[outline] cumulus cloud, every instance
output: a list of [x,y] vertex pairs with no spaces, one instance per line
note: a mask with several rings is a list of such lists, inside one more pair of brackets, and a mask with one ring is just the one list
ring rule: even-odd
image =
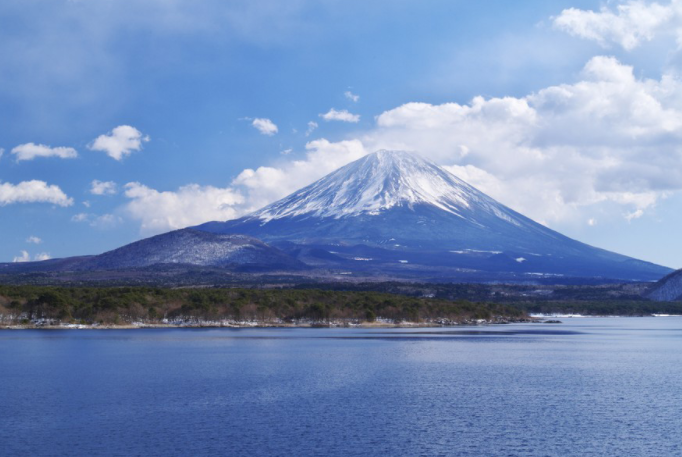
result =
[[142,234],[152,234],[199,224],[207,221],[232,219],[240,214],[237,207],[244,202],[243,196],[237,191],[231,188],[221,188],[192,184],[181,187],[176,191],[158,191],[137,182],[132,182],[125,185],[125,195],[130,201],[126,204],[124,209],[127,215],[133,219],[140,221]]
[[13,262],[15,263],[28,262],[30,261],[30,256],[28,252],[24,250],[22,250],[20,256],[16,256],[13,258]]
[[559,16],[552,19],[554,27],[575,36],[598,42],[601,46],[608,47],[612,42],[627,50],[632,50],[643,42],[651,40],[658,33],[671,31],[682,26],[682,3],[677,0],[665,5],[637,0],[617,5],[615,11],[605,6],[598,11],[584,10],[573,8],[563,10]]
[[[27,262],[31,261],[31,257],[28,251],[22,250],[19,256],[15,256],[12,261],[15,263],[20,263]],[[39,253],[34,256],[33,261],[42,261],[51,259],[50,253],[42,252],[44,253]]]
[[42,239],[38,237],[34,236],[30,236],[26,239],[26,243],[33,244],[40,244],[42,243]]
[[[355,139],[337,142],[320,139],[308,143],[306,157],[245,170],[238,175],[226,191],[240,199],[217,217],[201,213],[194,223],[240,216],[281,198],[371,151],[384,148],[417,151],[504,203],[543,223],[589,219],[583,209],[603,203],[627,208],[628,214],[654,207],[657,201],[682,187],[682,112],[682,82],[670,74],[658,80],[635,78],[632,68],[611,57],[598,56],[586,63],[578,82],[549,87],[524,97],[474,98],[469,104],[445,103],[440,105],[409,103],[377,115],[376,126]],[[151,226],[180,227],[182,223],[145,223]],[[167,197],[176,198],[176,192],[170,192]]]
[[143,135],[140,131],[133,127],[128,125],[122,125],[115,128],[107,134],[101,135],[98,137],[88,146],[91,150],[104,152],[114,159],[119,161],[130,154],[134,151],[140,151],[142,148],[142,143],[150,140],[149,135]]
[[[289,194],[346,164],[363,156],[367,153],[359,140],[344,141],[333,143],[321,138],[306,145],[307,152],[304,159],[284,161],[278,165],[244,170],[225,188],[192,184],[181,187],[175,191],[160,191],[136,182],[126,184],[124,195],[130,200],[123,208],[124,214],[141,223],[141,233],[148,235],[199,224],[210,221],[235,219]],[[93,222],[93,216],[85,213],[74,215],[72,220],[76,222]]]
[[659,200],[682,188],[682,81],[669,73],[658,80],[635,78],[632,68],[611,57],[597,56],[585,65],[579,81],[546,88],[524,97],[474,98],[469,104],[447,103],[439,105],[424,103],[409,103],[383,113],[377,117],[377,127],[360,138],[368,151],[382,148],[418,151],[497,199],[542,222],[576,220],[585,207],[609,202],[629,208],[630,219],[639,216]]
[[90,217],[91,216],[86,213],[79,213],[73,216],[72,215],[71,221],[74,222],[85,222],[89,221]]
[[105,230],[114,228],[121,224],[123,221],[121,217],[117,215],[111,214],[106,214],[102,215],[96,216],[90,221],[90,226],[99,229]]
[[320,139],[310,142],[306,145],[307,153],[304,159],[282,163],[278,166],[263,166],[256,169],[247,169],[240,173],[232,184],[242,189],[246,199],[241,209],[242,213],[252,211],[287,195],[309,184],[342,166],[367,154],[360,140],[351,140],[332,143],[325,139]]
[[326,121],[338,121],[352,123],[357,123],[360,119],[360,115],[350,113],[348,110],[342,110],[338,111],[333,108],[326,113],[318,115]]
[[270,119],[264,118],[257,118],[252,121],[252,125],[263,135],[272,136],[278,132],[278,128],[276,124],[273,123]]
[[88,213],[79,213],[71,217],[71,222],[82,223],[86,223],[90,226],[99,229],[106,230],[114,228],[120,225],[124,221],[120,216],[112,214],[106,214],[100,215]]
[[92,180],[91,186],[90,193],[94,195],[113,195],[117,193],[117,186],[115,182],[111,181],[107,181],[105,182],[97,180]]
[[309,121],[307,125],[307,129],[305,135],[306,137],[311,135],[313,131],[317,129],[319,124],[313,121]]
[[359,95],[354,94],[350,91],[346,91],[344,94],[345,98],[352,101],[353,102],[358,102],[360,98]]
[[630,219],[640,217],[660,200],[682,188],[682,80],[668,73],[659,79],[636,78],[632,68],[611,57],[599,56],[587,62],[577,82],[549,87],[523,97],[473,98],[469,104],[447,103],[442,104],[408,103],[382,113],[376,119],[376,126],[353,139],[336,142],[320,139],[307,143],[305,158],[293,160],[280,159],[278,163],[242,171],[226,189],[190,185],[173,192],[160,192],[135,182],[126,185],[127,213],[141,222],[145,233],[183,227],[211,220],[225,220],[241,216],[274,201],[371,152],[381,148],[417,151],[502,202],[542,223],[549,224],[566,221],[589,221],[593,216],[592,208],[605,205],[616,210],[611,215]]
[[48,185],[45,181],[32,180],[30,181],[23,181],[18,184],[4,183],[0,182],[0,206],[17,203],[50,203],[64,207],[73,205],[73,199],[68,197],[57,185]]
[[417,151],[502,202],[542,223],[568,222],[595,225],[594,214],[599,214],[600,222],[611,216],[632,220],[642,216],[660,200],[682,189],[682,81],[673,74],[665,74],[659,79],[637,78],[631,68],[612,57],[599,56],[588,61],[576,82],[548,87],[522,97],[474,98],[468,103],[408,103],[382,113],[376,119],[376,126],[358,134],[355,139],[336,142],[320,139],[308,143],[306,157],[294,160],[280,158],[278,163],[242,171],[227,188],[204,187],[194,184],[172,191],[158,191],[135,182],[126,185],[126,214],[141,222],[143,233],[153,233],[209,221],[236,218],[280,198],[369,152],[384,148]]
[[25,161],[32,160],[38,157],[56,157],[64,159],[76,158],[78,155],[76,149],[69,147],[52,147],[40,144],[35,144],[31,142],[14,147],[10,152],[15,155],[17,161]]
[[631,222],[632,220],[637,219],[643,216],[645,212],[641,209],[637,209],[633,211],[626,214],[625,217],[628,222]]

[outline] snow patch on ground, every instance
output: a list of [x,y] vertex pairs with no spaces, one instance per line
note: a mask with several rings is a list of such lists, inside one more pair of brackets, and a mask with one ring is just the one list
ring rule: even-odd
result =
[[497,254],[501,254],[504,252],[500,251],[489,251],[481,250],[469,249],[466,249],[462,250],[454,250],[450,251],[451,253],[460,254],[470,254],[475,253],[473,254],[481,253],[485,253],[497,255]]

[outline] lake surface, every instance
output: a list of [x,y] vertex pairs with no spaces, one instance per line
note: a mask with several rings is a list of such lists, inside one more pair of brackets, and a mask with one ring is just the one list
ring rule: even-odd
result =
[[423,329],[229,329],[0,331],[0,455],[7,456],[433,456],[682,456],[682,317],[565,319],[563,324],[519,324],[500,326]]

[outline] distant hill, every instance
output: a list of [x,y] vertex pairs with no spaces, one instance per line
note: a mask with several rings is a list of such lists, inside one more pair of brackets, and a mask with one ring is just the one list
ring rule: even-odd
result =
[[257,239],[244,235],[213,234],[191,229],[182,229],[142,240],[91,258],[79,265],[77,269],[113,269],[136,268],[162,264],[186,264],[202,266],[226,266],[235,265],[257,267],[265,269],[300,269],[306,266],[278,249],[269,246]]
[[229,267],[244,270],[266,271],[281,270],[299,270],[307,268],[304,264],[278,249],[271,247],[259,240],[245,235],[216,234],[190,229],[181,229],[141,240],[102,254],[94,256],[51,260],[44,262],[35,262],[8,264],[0,265],[0,273],[23,273],[43,271],[82,271],[135,269],[167,264],[190,265],[209,267]]
[[674,272],[664,277],[651,287],[645,294],[647,298],[658,301],[682,301],[682,269]]

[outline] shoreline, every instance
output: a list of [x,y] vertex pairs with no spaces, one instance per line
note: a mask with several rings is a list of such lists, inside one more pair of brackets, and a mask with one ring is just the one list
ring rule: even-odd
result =
[[502,325],[517,323],[541,323],[546,321],[530,317],[529,318],[511,319],[501,318],[489,320],[475,320],[458,322],[445,320],[446,319],[424,322],[411,322],[407,321],[398,323],[380,320],[372,322],[364,321],[357,322],[347,321],[315,322],[298,322],[294,323],[280,322],[268,322],[246,321],[236,322],[230,321],[212,322],[208,321],[202,322],[156,322],[152,323],[138,322],[122,324],[92,324],[56,323],[0,324],[0,330],[124,330],[147,329],[189,329],[212,328],[240,329],[255,328],[364,328],[368,329],[375,328],[421,328],[471,326]]
[[476,320],[453,321],[446,319],[437,319],[429,321],[415,322],[405,321],[397,323],[386,319],[378,319],[374,322],[364,321],[339,321],[321,322],[307,321],[295,322],[273,321],[269,322],[253,321],[198,321],[148,322],[136,322],[120,324],[110,323],[98,323],[94,324],[42,322],[23,324],[0,323],[0,331],[5,330],[125,330],[148,329],[215,329],[222,328],[226,329],[307,328],[358,328],[362,329],[383,328],[442,328],[466,326],[478,326],[501,325],[520,323],[535,323],[558,324],[564,323],[556,319],[611,318],[659,318],[682,317],[682,315],[668,314],[655,314],[643,316],[623,315],[580,315],[576,314],[548,315],[533,314],[524,318],[497,318],[489,320],[480,319]]

